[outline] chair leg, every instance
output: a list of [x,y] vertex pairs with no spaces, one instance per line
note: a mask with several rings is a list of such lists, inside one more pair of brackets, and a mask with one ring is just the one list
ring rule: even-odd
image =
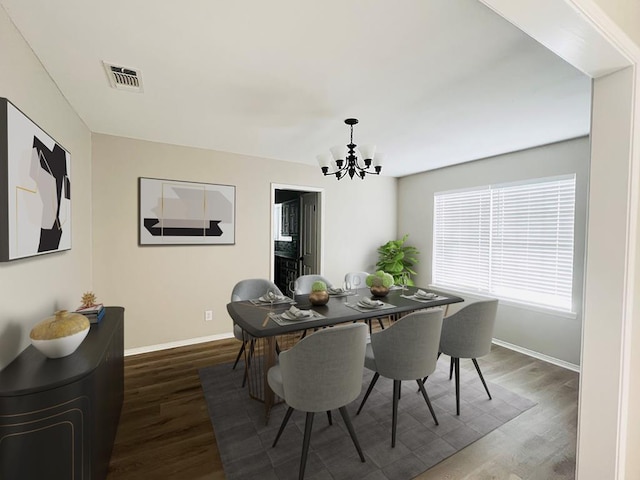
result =
[[472,360],[484,387],[489,397],[489,399],[493,399],[490,393],[486,383],[481,372],[479,365],[476,359],[474,357]]
[[[425,376],[422,380],[423,385],[426,381],[427,381],[428,377],[429,376]],[[443,352],[438,352],[437,356],[437,360],[438,360],[442,353]],[[450,378],[451,380],[451,377]]]
[[450,362],[450,372],[449,381],[450,379],[451,381],[454,368],[454,359],[455,358],[451,357]]
[[392,424],[392,436],[391,447],[394,448],[395,446],[396,435],[397,419],[397,412],[399,399],[400,395],[401,381],[399,380],[394,380],[393,389],[393,401]]
[[415,381],[418,383],[418,387],[424,398],[436,425],[440,425],[437,419],[433,408],[423,383],[419,378]]
[[357,411],[356,415],[358,415],[362,409],[372,390],[380,375],[376,372],[373,377],[368,388],[364,397]]
[[455,385],[456,399],[456,414],[460,416],[460,379],[459,362],[459,358],[453,358],[454,364]]
[[326,413],[327,413],[327,416],[329,425],[332,425],[332,416],[331,411],[328,410]]
[[313,412],[307,412],[306,417],[304,434],[302,451],[300,463],[299,476],[299,480],[303,480],[306,464],[313,422],[314,414]]
[[245,342],[243,341],[236,358],[233,366],[232,369],[235,369],[245,349]]
[[289,407],[284,417],[278,432],[274,441],[271,448],[275,447],[286,425],[289,420],[294,409],[291,407]]
[[352,440],[362,462],[364,463],[365,459],[359,443],[357,437],[347,410],[345,406],[339,407],[339,411],[348,430]]
[[382,330],[384,330],[385,327],[384,326],[383,322],[381,318],[376,319],[378,320],[379,325]]

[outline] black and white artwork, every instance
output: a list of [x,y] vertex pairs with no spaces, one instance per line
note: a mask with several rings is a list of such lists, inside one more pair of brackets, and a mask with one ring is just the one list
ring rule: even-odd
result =
[[4,230],[0,236],[0,260],[5,261],[71,249],[71,208],[70,153],[34,123],[8,100],[0,97],[0,174],[0,210],[7,212]]
[[235,244],[235,186],[146,178],[139,178],[139,245],[202,244]]

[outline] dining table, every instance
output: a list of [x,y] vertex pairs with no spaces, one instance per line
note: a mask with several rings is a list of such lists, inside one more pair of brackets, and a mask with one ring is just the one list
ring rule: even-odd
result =
[[[270,411],[277,399],[267,382],[268,369],[276,364],[278,352],[291,346],[310,331],[350,322],[383,318],[395,320],[408,313],[426,308],[445,307],[445,316],[448,305],[463,302],[463,298],[447,293],[426,288],[407,287],[390,290],[386,297],[374,298],[368,288],[346,291],[339,291],[330,295],[328,303],[324,305],[311,305],[308,295],[296,295],[295,300],[288,297],[281,297],[274,300],[265,298],[231,302],[227,304],[227,311],[234,322],[241,327],[250,346],[245,351],[245,375],[247,375],[249,396],[265,403],[265,420],[268,421]],[[419,295],[427,292],[426,296]]]

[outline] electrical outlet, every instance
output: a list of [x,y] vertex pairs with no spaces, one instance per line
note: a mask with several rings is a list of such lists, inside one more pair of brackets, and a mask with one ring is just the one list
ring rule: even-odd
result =
[[205,321],[212,321],[213,319],[213,311],[211,310],[206,310],[205,313]]

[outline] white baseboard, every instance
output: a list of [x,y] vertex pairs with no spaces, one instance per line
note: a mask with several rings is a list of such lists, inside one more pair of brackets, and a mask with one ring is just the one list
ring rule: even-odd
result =
[[537,352],[494,338],[492,343],[526,355],[558,366],[566,369],[580,373],[580,366]]
[[173,348],[191,345],[213,341],[234,338],[233,333],[225,333],[227,334],[222,334],[193,338],[179,341],[134,348],[125,350],[124,355],[126,356],[135,355]]

